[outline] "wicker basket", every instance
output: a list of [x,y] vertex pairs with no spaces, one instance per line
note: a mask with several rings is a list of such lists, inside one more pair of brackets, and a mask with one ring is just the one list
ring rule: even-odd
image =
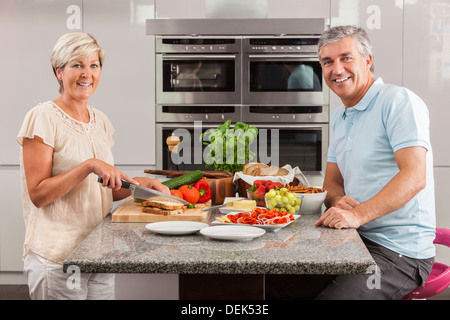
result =
[[[247,191],[251,186],[251,185],[241,179],[239,179],[238,178],[237,183],[239,194],[240,197],[247,197]],[[299,185],[299,181],[295,176],[293,180],[293,181],[289,183],[289,185],[293,186],[297,186]]]

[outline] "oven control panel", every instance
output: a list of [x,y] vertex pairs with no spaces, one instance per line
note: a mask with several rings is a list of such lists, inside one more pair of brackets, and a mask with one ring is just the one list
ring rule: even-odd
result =
[[156,38],[156,52],[159,53],[237,53],[241,51],[241,39],[237,38],[221,38],[187,37],[178,38],[166,37],[164,38]]
[[319,38],[314,37],[314,38],[307,37],[303,38],[253,38],[245,39],[244,46],[245,44],[244,51],[247,53],[317,53],[317,45]]

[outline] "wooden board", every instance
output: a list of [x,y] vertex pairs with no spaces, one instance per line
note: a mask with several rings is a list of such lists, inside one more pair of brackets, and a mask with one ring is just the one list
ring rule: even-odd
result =
[[129,199],[124,202],[112,215],[112,222],[147,222],[170,221],[190,221],[207,222],[209,215],[210,211],[202,211],[203,208],[211,206],[211,200],[205,203],[197,203],[195,209],[185,209],[185,213],[174,215],[161,215],[146,213],[142,213],[142,206],[140,203],[136,203],[133,199]]

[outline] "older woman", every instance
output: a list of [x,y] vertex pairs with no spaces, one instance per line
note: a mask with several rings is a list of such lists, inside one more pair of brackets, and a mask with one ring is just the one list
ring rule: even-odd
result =
[[[54,100],[39,104],[27,113],[17,139],[22,148],[21,153],[21,165],[24,215],[26,230],[24,245],[24,273],[27,277],[31,299],[114,299],[114,275],[106,274],[66,274],[62,269],[62,263],[68,256],[91,231],[110,211],[114,200],[119,200],[129,196],[129,191],[121,188],[121,179],[168,193],[168,188],[162,185],[159,181],[142,177],[132,179],[115,167],[111,150],[113,143],[112,135],[114,131],[112,124],[104,113],[88,105],[88,100],[95,91],[100,81],[104,56],[104,52],[94,37],[88,34],[76,32],[63,35],[56,43],[51,56],[52,68],[60,86],[60,96]],[[103,186],[97,182],[98,176],[103,178]]]

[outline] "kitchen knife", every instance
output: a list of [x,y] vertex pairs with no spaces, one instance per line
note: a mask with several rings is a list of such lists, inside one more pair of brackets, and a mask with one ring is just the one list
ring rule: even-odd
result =
[[[138,199],[147,200],[150,198],[153,200],[168,201],[180,203],[188,205],[190,203],[185,200],[172,195],[164,193],[159,191],[144,187],[135,185],[123,180],[122,181],[122,187],[125,188],[130,189],[131,193],[133,197]],[[99,183],[103,183],[103,179],[99,176],[98,181]]]
[[[209,211],[214,209],[221,208],[226,206],[226,203],[223,204],[209,207],[206,207],[201,210],[203,211]],[[239,199],[232,201],[234,202],[238,202],[246,199],[244,198],[240,199]]]

